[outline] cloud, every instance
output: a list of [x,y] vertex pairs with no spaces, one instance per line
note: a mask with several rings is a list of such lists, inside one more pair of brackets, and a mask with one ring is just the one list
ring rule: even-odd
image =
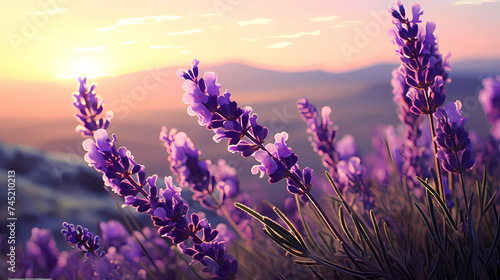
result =
[[116,24],[104,27],[97,29],[97,31],[110,31],[116,29],[116,27],[126,25],[150,24],[152,24],[165,21],[174,20],[178,20],[183,18],[182,16],[162,15],[158,16],[154,16],[140,17],[134,18],[120,19]]
[[451,4],[452,5],[476,5],[476,6],[480,5],[484,3],[493,3],[500,2],[499,0],[463,0],[461,1],[457,1]]
[[63,13],[67,11],[65,8],[58,8],[60,7],[52,9],[47,10],[32,12],[28,13],[31,14],[52,14]]
[[321,31],[322,30],[315,30],[317,31],[309,32],[300,32],[295,34],[289,35],[279,34],[281,35],[273,35],[267,37],[269,38],[296,38],[301,37],[305,35],[317,36],[320,35]]
[[273,20],[274,19],[259,18],[255,18],[255,19],[244,21],[239,21],[236,23],[240,26],[245,26],[259,24],[270,24]]
[[351,21],[344,21],[338,24],[336,24],[330,27],[335,28],[339,28],[344,27],[348,25],[357,24],[363,23],[363,22],[358,20],[355,20]]
[[182,45],[181,47],[177,47],[172,45],[167,45],[161,46],[155,45],[151,45],[150,48],[155,49],[173,48],[178,49],[178,48],[182,48]]
[[311,21],[318,21],[316,22],[325,21],[332,21],[340,17],[338,16],[325,16],[323,17],[318,17],[310,18]]
[[283,48],[288,46],[294,43],[288,42],[278,42],[280,43],[276,43],[268,46],[265,48]]
[[261,40],[262,39],[239,39],[241,40],[237,40],[240,41],[253,42],[257,42]]
[[203,29],[193,29],[195,30],[191,30],[183,32],[174,32],[166,34],[168,36],[173,36],[184,35],[188,35],[199,32],[203,31]]
[[105,46],[100,45],[102,46],[88,47],[77,47],[72,50],[75,52],[85,52],[96,51],[100,52],[105,50]]

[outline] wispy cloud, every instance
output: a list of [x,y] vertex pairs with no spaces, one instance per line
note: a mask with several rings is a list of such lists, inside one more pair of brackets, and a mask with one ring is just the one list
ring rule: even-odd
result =
[[276,43],[268,46],[265,48],[283,48],[288,46],[294,43],[288,42],[278,42],[280,43]]
[[67,11],[65,8],[61,8],[57,7],[57,8],[45,10],[41,11],[29,12],[29,14],[52,14],[63,13]]
[[72,50],[75,52],[85,52],[96,51],[100,52],[105,50],[105,46],[100,45],[102,46],[88,47],[77,47]]
[[259,24],[270,24],[273,20],[274,19],[262,18],[255,18],[255,19],[244,21],[239,21],[236,23],[240,26],[245,26]]
[[311,21],[315,21],[319,22],[324,21],[332,21],[340,17],[338,16],[325,16],[323,17],[318,17],[310,18]]
[[500,2],[499,0],[463,0],[461,1],[457,1],[451,4],[452,5],[476,5],[476,6],[480,5],[484,3],[493,3]]
[[320,35],[321,31],[322,30],[315,30],[317,31],[309,32],[300,32],[295,34],[287,35],[282,34],[278,35],[273,35],[267,37],[269,38],[296,38],[301,37],[305,35],[316,36]]
[[237,40],[240,41],[253,42],[257,42],[261,40],[262,39],[239,39],[241,40]]
[[203,29],[193,29],[195,30],[191,30],[183,32],[175,32],[165,34],[168,36],[188,35],[193,34],[193,33],[197,33],[203,31]]
[[181,16],[165,15],[161,15],[159,16],[154,16],[140,17],[134,18],[120,19],[116,24],[104,27],[97,29],[97,31],[110,31],[116,29],[116,27],[126,25],[150,24],[152,24],[165,21],[174,20],[178,20],[184,18]]
[[178,47],[171,45],[166,45],[162,46],[156,45],[151,45],[150,48],[155,49],[159,49],[172,48],[177,49],[182,48],[182,46]]
[[336,24],[330,27],[334,28],[338,28],[345,27],[349,25],[358,24],[362,23],[363,22],[358,20],[355,20],[351,21],[344,21],[338,24]]

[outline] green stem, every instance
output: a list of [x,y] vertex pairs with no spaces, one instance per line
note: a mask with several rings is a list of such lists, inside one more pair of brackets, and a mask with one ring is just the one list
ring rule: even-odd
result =
[[334,235],[337,239],[338,241],[343,242],[346,246],[350,246],[348,244],[336,229],[333,224],[323,210],[314,197],[310,192],[308,192],[304,195],[306,195],[313,205],[323,221]]
[[245,238],[243,234],[238,228],[236,224],[233,220],[229,215],[218,199],[217,199],[213,193],[210,193],[210,195],[214,201],[215,201],[219,208],[217,209],[221,211],[221,212],[227,221],[233,228],[234,230],[242,240],[245,240]]
[[441,197],[445,204],[446,206],[446,199],[444,190],[443,181],[442,183],[441,169],[437,155],[438,150],[436,141],[434,139],[436,136],[435,128],[433,120],[433,114],[429,114],[429,119],[431,130],[433,141],[434,156],[435,160],[436,169],[438,180],[438,186],[436,186],[436,190],[437,192]]

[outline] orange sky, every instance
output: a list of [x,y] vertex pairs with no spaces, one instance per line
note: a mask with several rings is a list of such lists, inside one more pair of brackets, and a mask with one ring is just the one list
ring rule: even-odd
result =
[[[198,58],[204,65],[235,61],[243,62],[251,65],[287,71],[308,70],[345,71],[381,62],[397,62],[386,32],[390,25],[387,9],[394,1],[277,1],[253,0],[169,1],[161,0],[135,1],[131,2],[112,0],[101,1],[51,0],[32,1],[2,1],[0,8],[3,12],[0,22],[0,53],[1,59],[0,78],[12,78],[25,80],[54,80],[58,78],[75,78],[81,71],[92,77],[104,75],[112,76],[164,66],[179,65],[187,67],[192,58]],[[424,11],[423,21],[432,20],[437,24],[436,32],[442,53],[452,50],[452,61],[473,58],[500,58],[499,37],[495,35],[500,25],[500,3],[490,0],[453,0],[437,1],[425,0],[420,2]],[[409,10],[412,2],[403,1]]]

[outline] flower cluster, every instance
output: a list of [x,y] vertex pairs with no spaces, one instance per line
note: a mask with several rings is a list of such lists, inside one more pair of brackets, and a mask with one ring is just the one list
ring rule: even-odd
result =
[[500,119],[500,75],[496,77],[491,77],[483,79],[482,83],[484,88],[479,92],[479,100],[481,104],[489,122],[495,125]]
[[419,4],[412,5],[412,18],[410,21],[406,16],[406,12],[403,5],[398,0],[397,9],[391,8],[390,12],[395,19],[393,22],[395,26],[395,30],[390,30],[389,35],[397,48],[396,52],[400,58],[402,64],[398,71],[404,76],[406,83],[411,87],[408,91],[407,96],[411,101],[410,111],[416,114],[432,114],[445,102],[445,85],[447,78],[447,74],[445,71],[448,67],[447,57],[444,61],[438,51],[436,39],[433,33],[437,26],[432,22],[427,22],[424,29],[418,24],[421,23],[420,17],[423,13]]
[[321,110],[321,117],[318,115],[316,107],[305,98],[298,100],[297,107],[307,125],[307,132],[310,134],[309,139],[316,153],[321,157],[323,165],[327,168],[337,186],[342,192],[348,201],[352,201],[353,197],[357,195],[361,195],[361,200],[365,202],[365,209],[371,209],[373,205],[367,202],[372,201],[371,192],[365,185],[362,179],[366,172],[366,168],[361,163],[361,159],[358,155],[357,147],[351,135],[346,135],[340,140],[336,142],[337,127],[333,125],[330,116],[332,109],[328,106],[324,106]]
[[223,139],[228,138],[228,150],[233,153],[238,152],[245,158],[253,155],[261,165],[257,165],[252,168],[252,173],[256,174],[260,172],[261,177],[267,173],[270,183],[275,183],[286,178],[289,192],[297,194],[307,194],[311,186],[310,182],[304,182],[303,172],[307,179],[311,171],[308,167],[301,172],[297,164],[298,158],[285,143],[288,137],[286,132],[275,134],[275,143],[264,146],[264,142],[268,134],[268,129],[257,123],[258,116],[252,112],[252,107],[240,108],[236,102],[231,100],[231,94],[227,91],[221,95],[220,86],[217,82],[217,75],[212,72],[205,73],[203,78],[198,78],[198,60],[193,60],[191,64],[192,68],[188,70],[179,69],[177,73],[179,77],[184,79],[183,88],[186,92],[183,96],[183,101],[190,105],[187,110],[189,115],[198,117],[198,123],[215,132],[213,140],[219,142]]
[[97,119],[97,118],[103,111],[104,100],[95,92],[96,84],[89,85],[86,77],[82,76],[78,78],[79,85],[78,90],[73,95],[74,100],[72,104],[78,109],[79,113],[75,114],[76,119],[81,123],[74,129],[83,136],[92,136],[94,131],[98,129],[107,129],[113,116],[112,111],[107,111],[104,117]]
[[235,175],[235,169],[219,161],[219,166],[213,166],[210,160],[199,160],[200,151],[194,148],[193,144],[189,137],[183,132],[179,132],[175,129],[167,130],[164,126],[160,135],[160,140],[163,141],[169,155],[170,168],[176,177],[179,184],[183,187],[189,187],[193,192],[193,199],[199,201],[204,208],[215,210],[222,206],[226,197],[233,197],[238,193],[239,181]]
[[[94,166],[99,171],[104,173],[103,178],[106,184],[117,194],[125,197],[125,204],[134,207],[139,212],[145,212],[150,215],[154,225],[159,227],[158,232],[161,236],[167,237],[175,244],[179,244],[189,239],[195,244],[210,243],[217,235],[217,231],[211,229],[211,225],[204,219],[200,220],[197,214],[191,214],[191,223],[186,217],[189,208],[180,195],[181,189],[173,185],[171,176],[165,178],[166,189],[159,189],[156,185],[157,176],[155,175],[146,178],[145,167],[135,163],[130,152],[124,146],[117,149],[115,145],[116,137],[111,140],[105,130],[101,129],[94,133],[95,141],[91,139],[85,140],[83,145],[87,153],[84,158],[90,166]],[[231,263],[238,261],[226,252],[222,256]],[[202,239],[197,235],[200,231],[203,235]],[[138,177],[135,180],[132,176]],[[143,197],[138,196],[139,192]]]
[[[394,96],[393,99],[398,106],[398,112],[399,118],[406,128],[406,138],[399,149],[397,154],[402,157],[401,164],[397,166],[400,172],[410,178],[415,178],[418,176],[424,178],[429,176],[428,171],[429,154],[426,154],[433,138],[425,132],[429,131],[427,127],[424,127],[423,119],[422,115],[411,112],[412,101],[407,95],[410,87],[406,82],[405,78],[397,68],[392,71],[392,78],[391,82]],[[412,181],[412,185],[419,185],[416,179]]]
[[[97,126],[90,126],[87,132],[93,132],[94,139],[86,139],[83,143],[83,147],[86,152],[84,158],[87,163],[103,174],[105,185],[118,195],[124,197],[125,201],[124,205],[132,206],[139,212],[146,212],[151,218],[155,226],[159,227],[158,232],[161,236],[169,238],[173,244],[180,244],[189,239],[195,244],[212,242],[218,235],[217,230],[212,230],[211,226],[206,219],[200,220],[197,214],[192,214],[190,223],[187,217],[189,207],[180,195],[181,189],[174,186],[171,177],[165,177],[166,189],[159,189],[156,185],[157,175],[146,177],[145,167],[136,163],[130,151],[124,147],[116,148],[115,143],[117,138],[113,135],[111,140],[106,130]],[[86,88],[86,79],[80,79],[81,92],[89,92],[93,94],[81,95],[79,101],[73,105],[81,111],[81,104],[95,104],[89,108],[98,108],[92,115],[92,119],[103,110],[102,99],[95,97],[95,84],[90,89]],[[221,258],[237,267],[237,260],[225,251]],[[65,230],[69,242],[74,241],[72,237],[73,233],[70,227]],[[235,270],[231,270],[228,275],[235,276]],[[197,235],[201,232],[203,237]],[[105,270],[102,266],[98,268]],[[95,103],[95,99],[100,101]]]
[[439,108],[435,115],[438,122],[437,125],[435,140],[440,149],[438,152],[437,157],[441,160],[443,168],[448,171],[453,173],[462,174],[467,170],[472,168],[474,164],[474,158],[472,157],[471,146],[471,142],[468,134],[464,127],[465,123],[468,120],[462,116],[462,105],[460,101],[456,101],[455,103],[450,102],[443,108]]
[[66,241],[71,244],[77,245],[78,249],[84,252],[86,257],[90,261],[95,272],[94,274],[100,278],[98,279],[123,279],[117,272],[119,267],[117,264],[113,264],[106,255],[105,251],[98,251],[101,247],[99,243],[99,236],[95,236],[85,228],[80,225],[76,226],[65,222],[63,224],[64,228],[60,231],[65,237]]

